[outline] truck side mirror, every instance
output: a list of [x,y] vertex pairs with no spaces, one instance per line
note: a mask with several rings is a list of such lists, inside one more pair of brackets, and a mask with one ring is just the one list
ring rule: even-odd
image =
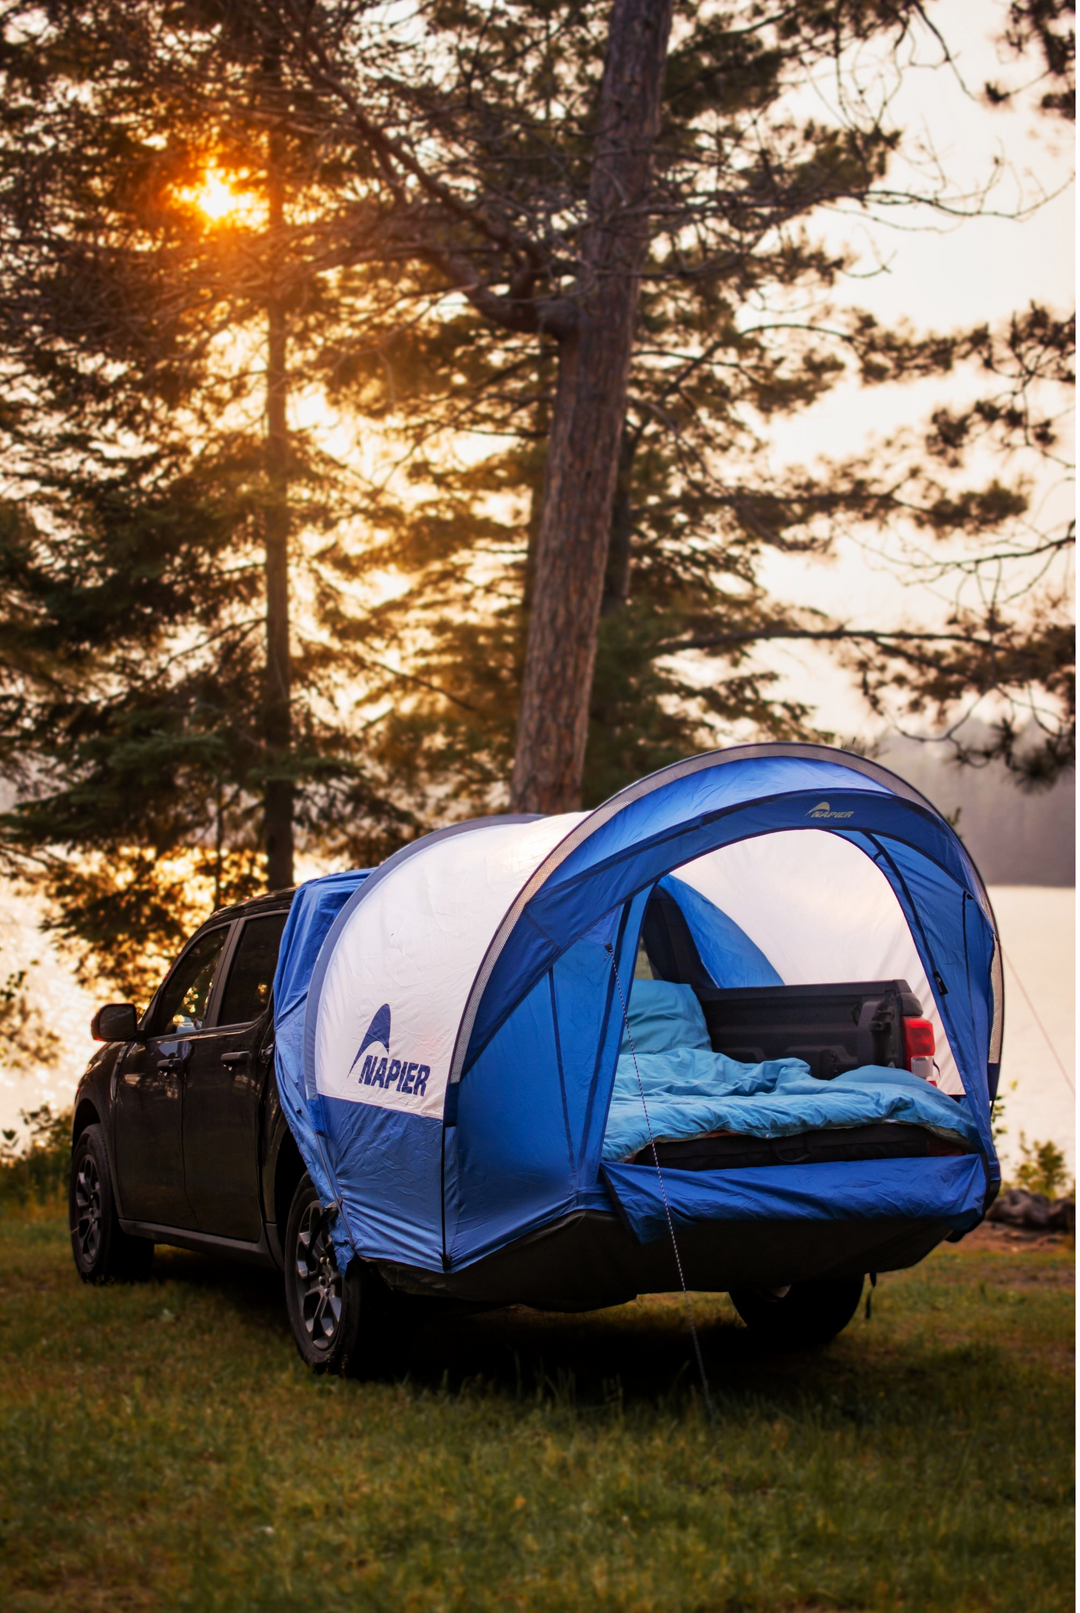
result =
[[91,1022],[91,1035],[95,1040],[105,1042],[125,1042],[134,1040],[137,1033],[137,1015],[135,1007],[128,1003],[106,1005],[98,1009]]

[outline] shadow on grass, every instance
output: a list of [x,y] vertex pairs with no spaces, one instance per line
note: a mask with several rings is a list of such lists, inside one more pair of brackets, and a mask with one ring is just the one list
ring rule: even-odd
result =
[[[655,1409],[661,1403],[674,1414],[701,1397],[701,1380],[682,1303],[664,1295],[603,1313],[569,1318],[517,1310],[458,1320],[416,1338],[402,1367],[415,1387],[460,1394],[478,1386],[519,1400],[549,1398],[582,1408],[619,1402],[625,1409]],[[719,1406],[752,1405],[763,1415],[817,1415],[862,1427],[896,1419],[899,1410],[916,1422],[936,1417],[954,1389],[935,1383],[931,1360],[919,1346],[884,1355],[860,1315],[838,1339],[825,1347],[787,1352],[767,1350],[731,1315],[695,1316],[711,1397]],[[997,1352],[968,1344],[944,1353],[979,1379],[1000,1371]]]
[[[699,1383],[682,1296],[661,1295],[601,1311],[563,1315],[517,1307],[476,1313],[444,1312],[438,1302],[417,1301],[406,1342],[395,1359],[384,1362],[380,1378],[407,1379],[419,1387],[458,1390],[477,1381],[519,1395],[541,1380],[564,1381],[572,1374],[579,1398],[610,1401],[612,1380],[619,1380],[623,1395],[655,1400],[658,1384],[669,1387],[678,1382]],[[244,1325],[290,1341],[281,1274],[178,1249],[157,1248],[152,1281],[174,1283],[228,1306]],[[722,1298],[697,1298],[695,1320],[704,1351],[717,1368],[752,1369],[766,1359],[734,1316],[716,1317]],[[767,1358],[786,1377],[794,1358],[779,1355]]]
[[[554,1400],[583,1409],[612,1405],[653,1410],[662,1404],[674,1413],[702,1395],[683,1299],[663,1294],[600,1312],[562,1315],[515,1308],[469,1315],[448,1315],[419,1303],[409,1341],[388,1353],[375,1377],[426,1393],[501,1395],[512,1401]],[[947,1356],[955,1367],[962,1356],[972,1391],[980,1380],[996,1380],[1007,1368],[996,1350],[971,1342],[953,1346],[917,1344],[882,1352],[887,1323],[864,1321],[862,1309],[839,1340],[821,1349],[787,1353],[766,1351],[716,1296],[697,1296],[693,1308],[711,1393],[718,1402],[753,1404],[768,1414],[805,1413],[813,1407],[829,1419],[869,1426],[881,1419],[894,1420],[901,1408],[919,1423],[940,1413],[932,1359]],[[280,1275],[182,1251],[158,1249],[154,1280],[175,1283],[230,1308],[242,1325],[274,1338],[291,1354],[292,1345]],[[955,1387],[941,1390],[955,1399]]]
[[151,1279],[152,1283],[176,1283],[191,1293],[201,1293],[229,1306],[245,1324],[287,1338],[290,1334],[285,1305],[282,1274],[274,1271],[200,1253],[159,1245],[155,1250]]

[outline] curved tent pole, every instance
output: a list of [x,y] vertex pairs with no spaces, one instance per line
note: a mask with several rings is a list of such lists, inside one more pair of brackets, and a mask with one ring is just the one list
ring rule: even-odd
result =
[[[450,1077],[451,1085],[462,1078],[466,1061],[473,1063],[481,1048],[470,1045],[484,992],[494,973],[504,948],[524,914],[526,904],[520,898],[514,904],[507,919],[493,938],[482,967],[476,977],[461,1020]],[[936,810],[920,801],[909,801],[908,805],[922,818],[930,821],[938,830],[942,830],[955,841],[955,850],[959,852],[964,873],[975,872],[970,859],[955,833]],[[700,855],[718,847],[700,848],[689,853],[684,849],[679,851],[669,865],[654,867],[635,889],[642,889],[656,879]],[[745,811],[761,807],[760,799],[748,798],[719,808],[707,815],[705,823],[716,823]],[[572,831],[545,863],[541,864],[523,892],[538,895],[540,891],[531,889],[539,879],[541,890],[553,871],[550,863],[579,832]],[[821,829],[821,824],[792,824],[786,822],[734,837],[728,843],[733,844],[766,836],[779,830],[796,831],[800,828]],[[910,841],[911,847],[957,884],[956,873],[936,856],[914,841]],[[853,833],[849,835],[839,830],[830,830],[835,834],[867,853]],[[520,995],[524,995],[534,981],[532,974],[519,977]],[[776,799],[786,802],[798,794],[813,795],[816,791],[785,792]],[[865,797],[866,801],[887,800],[888,794],[876,792]],[[483,1046],[489,1040],[499,1026],[495,1023],[487,1026]],[[996,928],[991,912],[984,914],[996,942]],[[873,832],[864,827],[859,832],[860,837],[873,840]],[[513,1003],[507,1005],[499,1017],[499,1024],[512,1009]],[[620,892],[618,900],[624,900],[634,892],[629,888]],[[543,925],[534,921],[539,932],[550,937]],[[992,1001],[992,1013],[999,1014],[999,1005]],[[902,843],[904,838],[897,834],[889,836]],[[852,791],[851,795],[862,795],[857,791]],[[667,838],[677,838],[674,832]]]
[[[538,894],[563,862],[625,808],[668,785],[701,772],[747,761],[788,759],[827,763],[863,776],[893,796],[909,803],[944,827],[957,845],[996,939],[997,926],[985,885],[966,849],[943,815],[924,795],[891,770],[856,753],[822,745],[769,742],[709,751],[657,771],[619,791],[581,821],[543,860],[523,886],[490,943],[467,1000],[458,1033],[449,1078],[450,1086],[460,1081],[479,1004],[505,944],[532,898]],[[1000,967],[993,978],[991,1046],[1000,1049],[1001,975]],[[723,811],[738,811],[750,803],[744,800]]]

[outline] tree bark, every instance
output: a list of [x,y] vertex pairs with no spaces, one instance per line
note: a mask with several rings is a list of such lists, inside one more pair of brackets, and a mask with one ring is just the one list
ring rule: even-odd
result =
[[[537,546],[546,485],[546,454],[543,470],[530,489],[529,510],[526,523],[527,542],[522,592],[522,606],[526,621],[531,611],[536,574]],[[548,397],[549,380],[555,376],[554,357],[550,345],[540,341],[537,351],[537,399],[534,412],[534,431],[537,442],[545,442],[550,436],[550,411]]]
[[578,313],[573,329],[560,337],[558,375],[545,484],[511,794],[513,811],[554,812],[572,810],[579,804],[588,727],[588,710],[640,283],[649,243],[647,202],[671,22],[672,0],[614,0],[603,80],[576,301]]
[[631,434],[624,428],[622,437],[614,497],[600,613],[601,617],[608,616],[626,607],[629,602],[633,529],[632,485],[633,481],[634,442]]
[[[286,310],[271,283],[267,316],[266,437],[265,441],[267,497],[265,516],[266,646],[264,729],[267,775],[264,793],[264,832],[268,889],[279,889],[294,884],[294,788],[290,775],[291,747],[291,662],[289,638],[289,437],[287,419],[288,381],[288,339]],[[269,138],[268,183],[268,244],[271,263],[276,241],[281,240],[284,217],[284,189],[279,135],[275,132]]]

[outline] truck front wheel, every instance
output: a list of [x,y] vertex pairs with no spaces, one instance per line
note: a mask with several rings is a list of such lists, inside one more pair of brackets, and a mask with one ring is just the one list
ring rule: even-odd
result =
[[74,1260],[80,1276],[87,1283],[100,1284],[112,1279],[123,1281],[144,1281],[149,1275],[155,1246],[151,1240],[125,1234],[119,1224],[103,1130],[100,1124],[92,1124],[82,1132],[74,1145],[69,1188],[69,1222]]
[[796,1283],[785,1289],[739,1289],[730,1291],[730,1297],[741,1317],[756,1339],[767,1347],[775,1349],[797,1349],[823,1345],[831,1340],[848,1325],[856,1311],[862,1294],[864,1278],[856,1277]]

